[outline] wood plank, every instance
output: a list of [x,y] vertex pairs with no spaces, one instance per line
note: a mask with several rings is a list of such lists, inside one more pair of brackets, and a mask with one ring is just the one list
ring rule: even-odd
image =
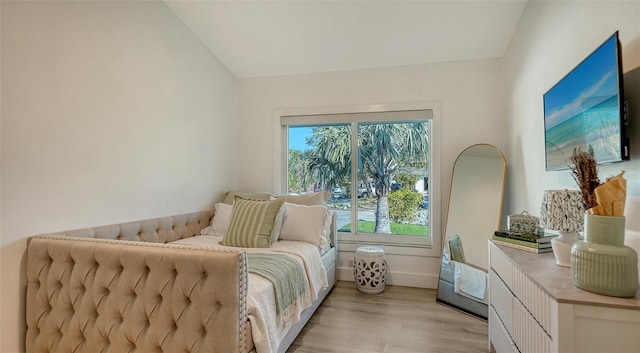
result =
[[436,291],[432,289],[425,289],[395,286],[387,286],[382,294],[365,294],[358,292],[353,282],[339,281],[297,338],[287,352],[292,353],[396,353],[447,352],[471,353],[488,352],[488,326],[486,322],[467,315],[435,302]]

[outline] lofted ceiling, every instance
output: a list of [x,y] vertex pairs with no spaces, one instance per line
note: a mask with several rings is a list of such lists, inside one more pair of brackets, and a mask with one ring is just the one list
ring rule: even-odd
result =
[[426,63],[501,57],[503,56],[526,4],[526,0],[472,1],[212,1],[164,0],[167,5],[237,78],[364,69]]

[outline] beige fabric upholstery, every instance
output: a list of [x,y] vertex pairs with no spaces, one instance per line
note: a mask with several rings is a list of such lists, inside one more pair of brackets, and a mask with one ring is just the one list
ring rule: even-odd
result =
[[230,205],[233,205],[236,196],[243,198],[249,199],[256,200],[268,201],[273,199],[271,194],[266,192],[254,193],[245,193],[233,191],[228,191],[223,202]]
[[[213,210],[195,213],[70,231],[34,237],[29,240],[27,253],[26,340],[26,353],[119,353],[123,352],[210,353],[240,353],[255,352],[247,314],[247,279],[246,254],[242,251],[200,248],[164,243],[196,235],[210,224]],[[335,245],[335,214],[332,226],[332,245]]]
[[159,218],[126,223],[89,228],[56,233],[51,235],[61,235],[73,237],[96,238],[151,242],[158,243],[165,243],[200,234],[201,230],[209,225],[214,211],[204,211],[200,212]]
[[[247,318],[246,299],[247,287],[246,254],[241,251],[233,251],[141,242],[70,238],[57,236],[40,236],[30,239],[28,250],[27,275],[27,324],[26,347],[28,353],[51,352],[169,352],[235,353],[247,351]],[[183,235],[188,227],[182,221],[175,225],[174,234],[166,230],[167,224],[160,223],[156,237],[145,231],[146,224],[141,221],[141,238],[164,239]],[[136,226],[121,228],[128,237],[134,237]],[[100,228],[111,233],[111,228]]]
[[282,199],[286,202],[301,205],[305,205],[309,206],[314,205],[326,205],[327,201],[331,198],[331,191],[319,191],[321,192],[311,194],[291,195],[278,195],[274,197],[277,199]]

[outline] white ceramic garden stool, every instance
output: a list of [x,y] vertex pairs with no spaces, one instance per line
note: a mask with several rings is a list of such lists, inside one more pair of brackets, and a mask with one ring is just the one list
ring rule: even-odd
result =
[[369,246],[362,246],[357,248],[353,266],[356,288],[363,293],[372,294],[380,293],[384,291],[387,274],[387,263],[383,249],[379,247]]

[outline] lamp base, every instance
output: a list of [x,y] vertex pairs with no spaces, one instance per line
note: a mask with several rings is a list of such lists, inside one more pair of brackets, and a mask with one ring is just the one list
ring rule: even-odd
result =
[[551,241],[552,247],[556,260],[556,264],[560,266],[567,267],[571,267],[571,248],[574,242],[578,241],[578,234],[575,232],[568,232],[558,231],[559,236],[552,239]]

